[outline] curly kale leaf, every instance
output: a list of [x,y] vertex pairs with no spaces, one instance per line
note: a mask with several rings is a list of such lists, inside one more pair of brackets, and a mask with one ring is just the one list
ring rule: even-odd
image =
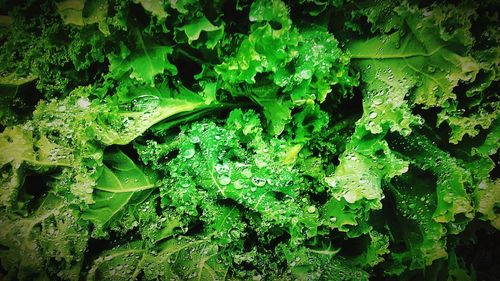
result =
[[[151,142],[147,146],[136,145],[143,161],[156,167],[168,176],[165,180],[164,187],[161,189],[164,205],[175,207],[179,213],[195,217],[199,215],[198,208],[205,209],[216,201],[228,199],[249,210],[258,213],[262,220],[259,224],[258,233],[264,233],[275,225],[287,229],[293,239],[303,239],[302,231],[306,231],[308,236],[315,232],[317,212],[315,206],[306,200],[298,201],[299,196],[308,190],[308,185],[293,165],[284,163],[287,156],[287,146],[284,140],[276,139],[266,140],[258,116],[252,111],[244,113],[240,110],[234,110],[230,115],[225,126],[218,126],[212,122],[195,123],[185,130],[172,142],[161,143]],[[160,164],[163,158],[175,151],[179,155],[170,160],[167,165]],[[288,204],[295,201],[299,204]]]
[[[285,125],[291,121],[291,109],[307,104],[322,103],[335,85],[339,95],[346,95],[351,87],[357,85],[357,78],[349,73],[349,56],[340,50],[337,40],[325,29],[320,27],[311,27],[300,30],[292,26],[288,9],[282,1],[257,1],[252,4],[249,17],[252,24],[250,34],[242,40],[235,54],[216,66],[215,70],[221,77],[224,83],[222,87],[228,89],[233,95],[247,96],[262,107],[269,124],[271,133],[278,135],[283,131]],[[241,85],[242,90],[234,85]]]

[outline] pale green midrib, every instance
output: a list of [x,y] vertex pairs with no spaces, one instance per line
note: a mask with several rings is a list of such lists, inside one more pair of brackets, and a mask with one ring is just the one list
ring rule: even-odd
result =
[[[141,175],[142,177],[141,181],[145,181],[148,183],[137,187],[125,188],[122,181],[109,167],[105,166],[105,168],[109,170],[109,174],[114,178],[115,184],[120,188],[106,187],[102,187],[98,185],[95,186],[95,189],[108,192],[115,193],[122,193],[135,192],[142,191],[158,187],[158,186],[150,182],[150,180],[139,168],[135,167],[127,170],[128,171],[135,171],[135,175]],[[139,180],[137,176],[134,180]]]
[[422,52],[418,53],[398,54],[375,55],[366,55],[360,54],[356,55],[356,53],[351,51],[351,59],[403,59],[419,57],[428,57],[432,56],[436,53],[447,46],[443,45],[427,53]]
[[[152,120],[145,121],[146,125],[138,130],[133,131],[129,131],[125,136],[121,136],[117,134],[110,136],[105,136],[104,140],[105,144],[110,145],[114,144],[123,145],[127,144],[139,136],[151,127],[156,124],[166,119],[182,112],[186,112],[193,111],[196,109],[202,108],[205,103],[203,102],[189,103],[178,105],[174,107],[170,107],[166,106],[159,109],[156,117],[150,119]],[[143,114],[141,111],[133,114],[139,116]],[[121,113],[119,115],[123,116],[131,113]]]
[[47,161],[43,161],[34,159],[22,158],[20,159],[30,165],[37,166],[56,167],[72,167],[74,166],[69,163],[66,163],[54,161],[55,162]]
[[112,193],[122,193],[137,192],[155,188],[159,187],[158,185],[152,184],[146,184],[148,185],[144,185],[137,188],[127,188],[119,189],[97,187],[96,185],[95,189]]
[[142,48],[147,59],[149,64],[148,67],[150,72],[154,72],[154,68],[152,60],[145,45],[141,34],[139,32],[138,35],[138,41],[140,45],[141,49]]

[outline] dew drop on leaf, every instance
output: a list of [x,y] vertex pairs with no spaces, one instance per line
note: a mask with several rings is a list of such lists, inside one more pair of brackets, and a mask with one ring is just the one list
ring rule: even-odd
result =
[[227,185],[231,182],[231,178],[230,178],[226,176],[221,176],[219,179],[219,183],[222,185]]
[[189,148],[184,151],[182,156],[186,159],[188,159],[192,158],[195,154],[195,149],[193,148]]
[[314,213],[316,211],[316,207],[313,205],[312,205],[308,207],[307,210],[309,213]]
[[252,183],[257,186],[261,187],[265,185],[267,180],[256,177],[253,177],[252,179]]

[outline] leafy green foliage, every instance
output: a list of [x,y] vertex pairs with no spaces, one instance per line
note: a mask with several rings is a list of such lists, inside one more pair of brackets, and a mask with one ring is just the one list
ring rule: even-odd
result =
[[19,1],[3,0],[0,9],[0,280],[436,280],[492,280],[499,275],[493,241],[498,241],[500,192],[497,168],[499,141],[499,42],[497,5],[494,1],[445,3],[405,1],[330,1],[316,0],[282,1],[107,0]]
[[184,280],[225,280],[227,273],[227,265],[220,258],[217,246],[203,240],[191,240],[187,238],[183,239],[176,239],[160,244],[154,253],[141,247],[140,241],[133,242],[118,248],[105,252],[99,257],[95,261],[87,276],[87,280],[101,280],[106,279],[121,280],[136,279],[142,273],[147,280],[153,280],[159,278],[164,278]]
[[129,73],[130,78],[153,85],[153,80],[156,75],[163,73],[164,70],[167,70],[173,74],[177,74],[177,69],[167,61],[167,55],[172,52],[172,48],[168,46],[157,46],[148,44],[147,48],[141,35],[138,35],[138,47],[140,51],[130,51],[126,46],[122,45],[120,47],[120,53],[117,55],[112,55],[108,56],[110,64],[110,72],[113,76],[118,78],[127,73]]
[[[214,69],[228,85],[223,85],[235,95],[248,95],[261,106],[269,123],[271,132],[279,135],[291,118],[291,109],[307,104],[322,103],[332,90],[331,86],[338,85],[338,94],[345,95],[348,89],[357,83],[356,77],[351,76],[347,67],[349,63],[349,57],[342,53],[335,38],[324,28],[316,26],[299,30],[291,25],[288,8],[281,1],[256,1],[251,8],[249,18],[252,23],[250,33],[247,38],[243,39],[236,53]],[[255,84],[254,89],[247,93],[232,88],[239,84]],[[256,79],[257,74],[262,74],[262,78]],[[280,98],[279,92],[283,93]]]
[[83,213],[83,218],[92,221],[98,230],[103,227],[128,205],[139,204],[145,200],[151,192],[150,190],[157,187],[155,180],[154,175],[146,175],[129,157],[119,150],[112,150],[105,153],[103,159],[103,165],[94,188],[95,192],[94,197],[95,202],[90,209]]
[[48,194],[41,202],[37,210],[26,217],[2,211],[2,228],[0,232],[0,242],[2,246],[0,253],[2,265],[8,272],[7,278],[25,280],[31,279],[36,280],[48,280],[52,274],[68,280],[77,280],[80,273],[88,238],[88,223],[80,219],[78,210],[72,208],[65,203],[64,199],[59,198],[52,194]]

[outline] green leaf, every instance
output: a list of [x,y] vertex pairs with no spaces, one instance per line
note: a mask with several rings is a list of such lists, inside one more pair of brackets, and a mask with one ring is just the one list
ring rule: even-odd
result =
[[484,156],[494,155],[498,151],[500,144],[500,121],[497,119],[494,123],[491,130],[486,137],[482,145],[472,149],[472,153],[473,155],[478,154]]
[[[398,138],[397,142],[399,147],[404,148],[401,152],[407,156],[407,160],[424,170],[430,170],[437,178],[436,187],[437,205],[433,215],[434,221],[443,223],[456,222],[458,226],[464,221],[455,221],[457,215],[461,214],[465,217],[465,221],[472,219],[473,215],[473,209],[470,196],[467,191],[467,186],[473,186],[474,182],[470,171],[464,168],[464,164],[460,160],[450,156],[450,154],[440,149],[430,140],[421,134],[415,132],[411,138]],[[448,230],[453,232],[457,230],[452,228]]]
[[106,145],[118,144],[121,145],[127,144],[142,134],[152,126],[164,120],[175,116],[182,113],[188,113],[193,114],[199,111],[212,108],[217,108],[221,105],[209,98],[205,98],[183,87],[178,90],[171,89],[163,86],[156,88],[124,82],[121,86],[119,94],[109,99],[108,103],[101,106],[102,110],[96,113],[96,121],[92,126],[98,140]]
[[[175,143],[158,144],[153,142],[144,147],[139,147],[139,155],[161,171],[170,175],[161,191],[164,202],[186,216],[198,216],[198,207],[213,212],[213,200],[229,199],[261,216],[263,221],[258,223],[263,226],[257,231],[265,233],[272,225],[288,228],[293,243],[309,235],[313,235],[317,222],[318,213],[315,206],[306,199],[297,204],[287,204],[296,199],[302,191],[306,190],[308,185],[306,181],[292,165],[283,165],[282,159],[287,155],[283,140],[275,139],[269,142],[265,140],[260,122],[253,110],[245,113],[238,109],[231,112],[225,127],[221,127],[212,122],[204,122],[194,123],[181,134]],[[155,165],[172,151],[178,151],[178,156],[170,161],[168,165]],[[279,196],[285,196],[283,200],[278,199]],[[241,149],[244,144],[248,149]]]
[[[478,112],[469,116],[461,116],[457,114],[452,113],[450,114],[446,111],[441,112],[439,116],[439,122],[443,122],[446,121],[450,126],[452,131],[449,140],[450,143],[456,144],[462,141],[463,137],[466,135],[473,137],[477,136],[481,131],[490,128],[490,126],[494,125],[496,120],[500,120],[500,109],[499,111],[500,103],[494,107],[493,112],[489,112],[481,108]],[[499,130],[493,127],[492,131]]]
[[7,126],[11,124],[17,119],[19,118],[15,111],[19,105],[14,102],[18,101],[21,97],[21,93],[29,86],[38,78],[35,76],[21,77],[17,77],[16,73],[12,73],[5,76],[0,76],[0,125]]
[[[447,242],[446,235],[447,231],[445,225],[436,221],[434,215],[438,202],[434,192],[435,184],[434,179],[420,172],[413,170],[397,178],[387,184],[389,190],[392,195],[396,206],[396,210],[388,210],[386,216],[390,216],[387,220],[387,224],[390,228],[390,232],[395,241],[402,243],[406,246],[399,251],[390,254],[393,263],[390,267],[394,268],[403,267],[408,267],[410,270],[423,268],[433,263],[435,260],[447,257],[447,251],[446,246]],[[392,215],[388,212],[398,212]]]
[[287,248],[282,244],[279,250],[280,250],[289,262],[289,267],[288,274],[278,280],[332,280],[336,281],[353,280],[351,281],[358,280],[367,281],[369,278],[369,274],[356,265],[351,263],[342,257],[336,255],[339,251],[330,245],[312,249],[303,247],[297,248]]
[[217,246],[205,240],[194,240],[187,238],[180,238],[166,241],[160,245],[155,249],[146,249],[140,241],[136,241],[125,244],[115,249],[103,252],[94,262],[90,270],[86,280],[113,280],[136,279],[139,275],[143,275],[146,280],[154,280],[161,278],[180,280],[226,280],[227,270],[227,266],[221,256]]
[[284,128],[292,119],[291,113],[293,108],[300,108],[305,105],[312,105],[324,102],[327,95],[332,92],[343,96],[347,95],[352,87],[358,84],[357,78],[348,70],[349,56],[340,50],[337,40],[324,28],[317,26],[309,26],[300,30],[292,26],[287,6],[282,1],[256,1],[251,6],[249,18],[252,23],[250,34],[241,41],[236,52],[214,68],[222,79],[224,88],[230,91],[233,96],[246,96],[262,107],[269,124],[269,129],[273,135],[279,135],[283,132]]
[[177,74],[177,68],[169,62],[167,56],[171,54],[173,50],[171,46],[154,44],[144,40],[142,35],[137,32],[137,43],[136,50],[129,50],[126,46],[122,44],[119,54],[111,54],[107,56],[110,63],[109,70],[113,78],[120,79],[125,75],[127,75],[131,78],[149,85],[154,85],[154,79],[156,75],[162,74],[166,71],[173,75]]
[[24,183],[25,173],[27,169],[45,171],[50,168],[59,167],[72,167],[71,150],[57,145],[51,142],[43,135],[38,141],[33,138],[33,132],[19,126],[6,128],[0,135],[0,168],[2,172],[2,177],[0,182],[2,183],[2,191],[0,194],[0,206],[10,208],[15,206],[20,189]]
[[272,21],[280,23],[284,29],[289,29],[291,25],[291,21],[289,18],[289,9],[284,2],[279,0],[265,1],[260,0],[253,2],[250,9],[249,18],[251,22],[261,22],[263,21],[268,22],[272,22]]
[[199,5],[199,1],[195,0],[178,0],[176,1],[169,1],[170,7],[176,10],[180,13],[183,14],[187,14],[191,11],[193,7],[198,7]]
[[[50,280],[49,276],[56,272],[59,277],[65,280],[78,280],[87,244],[88,236],[87,225],[79,219],[79,212],[67,204],[64,200],[50,193],[45,197],[41,199],[41,203],[37,210],[28,216],[20,216],[10,212],[0,211],[2,227],[0,229],[0,257],[2,261],[2,266],[7,272],[6,279],[11,280]],[[57,259],[57,263],[52,262]]]
[[165,10],[164,5],[165,5],[165,1],[161,0],[135,0],[132,2],[136,3],[140,3],[143,7],[144,9],[160,19],[163,20],[167,18],[168,14]]
[[477,208],[477,210],[481,215],[478,217],[481,219],[490,221],[491,225],[497,229],[500,229],[500,216],[497,210],[500,204],[500,180],[490,180],[488,179],[481,182],[476,189],[474,193],[474,197]]
[[112,149],[105,152],[103,161],[104,165],[101,173],[94,188],[94,204],[90,205],[90,208],[83,213],[82,217],[93,222],[97,228],[97,232],[101,231],[112,219],[117,217],[127,206],[141,204],[151,193],[152,189],[158,187],[154,173],[144,171],[137,166],[128,156],[118,149]]
[[222,38],[224,34],[224,25],[217,26],[213,25],[206,17],[202,17],[197,19],[192,20],[187,24],[176,29],[182,32],[187,36],[188,42],[191,45],[197,46],[201,45],[194,42],[199,40],[202,33],[206,34],[207,38],[204,44],[209,49],[213,49],[218,43]]
[[245,235],[245,228],[246,224],[242,221],[242,215],[237,205],[229,206],[220,205],[215,202],[211,204],[205,204],[202,219],[206,225],[205,229],[208,237],[212,237],[220,245],[226,245],[239,240]]
[[105,152],[103,161],[104,163],[103,169],[97,182],[96,189],[98,190],[115,193],[137,192],[157,187],[155,180],[154,175],[147,175],[125,154],[119,150],[115,149]]
[[[397,31],[374,37],[368,40],[360,40],[350,43],[348,47],[356,64],[362,72],[362,79],[368,85],[368,91],[381,92],[388,87],[396,90],[397,95],[392,91],[391,96],[386,99],[400,101],[405,97],[411,100],[411,106],[421,105],[425,109],[436,107],[443,109],[436,125],[446,120],[452,127],[452,135],[449,142],[456,143],[466,134],[473,136],[478,134],[477,126],[488,127],[498,114],[485,112],[467,118],[459,117],[456,104],[458,99],[455,89],[460,84],[473,84],[481,71],[491,72],[493,66],[479,61],[467,52],[470,43],[467,35],[470,24],[470,14],[466,13],[463,20],[453,34],[449,34],[441,29],[441,25],[454,15],[458,16],[459,12],[455,8],[449,7],[442,12],[438,6],[426,12],[404,4],[394,9],[396,13],[393,17],[398,17],[406,24]],[[490,84],[494,78],[490,76],[487,81],[483,81],[483,88]],[[375,127],[372,132],[381,131]]]
[[74,25],[79,26],[89,25],[97,23],[101,32],[106,35],[110,35],[109,27],[106,21],[108,14],[107,15],[108,7],[108,0],[65,0],[57,3],[57,10],[62,19],[65,24],[70,24]]

